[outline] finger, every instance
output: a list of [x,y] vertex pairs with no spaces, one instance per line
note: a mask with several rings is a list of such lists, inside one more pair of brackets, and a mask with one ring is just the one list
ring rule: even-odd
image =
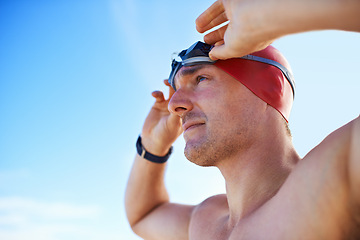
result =
[[218,42],[223,41],[225,32],[226,32],[228,25],[226,25],[204,36],[204,41],[208,44],[214,44]]
[[224,40],[222,40],[220,41],[215,43],[214,46],[219,46],[224,44],[225,43]]
[[231,58],[231,56],[228,52],[226,45],[227,44],[221,44],[223,45],[214,46],[211,51],[210,50],[209,56],[212,60],[216,60],[220,59],[224,60],[230,58]]
[[[216,21],[219,22],[220,22],[221,19],[224,19],[224,16],[220,17],[218,16],[223,15],[225,10],[221,0],[219,0],[214,3],[197,18],[195,22],[196,22],[196,28],[198,32],[202,33],[212,28],[213,26],[209,24],[214,20],[219,17],[220,18]],[[217,26],[219,24],[218,22]]]
[[168,79],[166,79],[163,81],[166,86],[169,87],[169,98],[167,99],[170,99],[175,92],[175,91],[171,85],[168,81]]
[[227,22],[228,20],[228,18],[225,12],[222,12],[221,14],[211,20],[209,24],[203,27],[197,27],[198,32],[202,33],[206,31],[211,30],[211,29]]
[[168,125],[170,129],[177,129],[175,128],[181,129],[181,133],[183,129],[182,129],[181,125],[182,125],[181,121],[180,116],[179,116],[176,114],[170,113],[169,118],[169,120]]
[[168,80],[169,79],[165,79],[164,81],[163,79],[164,84],[167,86],[171,86]]
[[156,102],[160,102],[165,101],[164,94],[160,91],[154,91],[153,93],[152,91],[152,95],[156,100]]
[[169,80],[164,80],[165,85],[169,87],[169,98],[167,99],[171,99],[172,96],[175,92],[174,88],[172,87],[168,81]]

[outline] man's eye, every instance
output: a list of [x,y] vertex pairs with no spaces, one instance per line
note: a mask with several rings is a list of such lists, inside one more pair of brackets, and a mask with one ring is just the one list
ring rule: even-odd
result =
[[199,83],[207,79],[205,76],[198,76],[197,79],[198,84]]

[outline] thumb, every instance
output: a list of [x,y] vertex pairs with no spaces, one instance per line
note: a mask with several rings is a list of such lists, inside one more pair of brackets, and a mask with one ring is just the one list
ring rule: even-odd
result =
[[182,132],[183,131],[181,118],[177,115],[172,113],[170,113],[170,115],[168,119],[167,124],[168,129],[176,135],[177,138]]
[[231,58],[231,56],[228,52],[227,46],[224,44],[220,45],[215,45],[209,53],[209,57],[213,60],[217,60],[220,59],[224,60],[230,58]]

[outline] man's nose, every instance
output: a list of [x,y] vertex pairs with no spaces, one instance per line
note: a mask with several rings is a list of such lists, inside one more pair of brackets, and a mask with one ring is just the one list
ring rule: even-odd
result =
[[173,94],[169,102],[168,106],[168,110],[172,113],[177,115],[181,117],[184,113],[191,111],[193,109],[193,105],[191,99],[190,101],[189,94],[184,89],[180,88]]

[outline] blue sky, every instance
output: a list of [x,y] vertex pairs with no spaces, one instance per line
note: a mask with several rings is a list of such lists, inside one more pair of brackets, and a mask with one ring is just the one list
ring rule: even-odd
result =
[[[127,179],[135,152],[135,142],[153,100],[150,93],[154,90],[166,90],[161,81],[169,75],[171,54],[187,47],[204,36],[195,31],[195,18],[213,2],[205,0],[193,1],[188,0],[178,1],[103,0],[75,1],[2,1],[0,3],[0,239],[8,240],[33,239],[39,240],[104,239],[138,239],[131,231],[126,221],[123,198]],[[274,46],[283,52],[292,66],[297,86],[297,91],[290,124],[294,139],[294,144],[302,157],[331,132],[359,115],[360,92],[360,34],[338,31],[321,31],[288,36],[275,42]],[[170,160],[166,177],[167,184],[172,201],[190,204],[196,204],[212,194],[224,192],[224,182],[218,170],[213,168],[200,168],[188,162],[183,155],[184,142],[181,136],[175,144],[175,151]]]

